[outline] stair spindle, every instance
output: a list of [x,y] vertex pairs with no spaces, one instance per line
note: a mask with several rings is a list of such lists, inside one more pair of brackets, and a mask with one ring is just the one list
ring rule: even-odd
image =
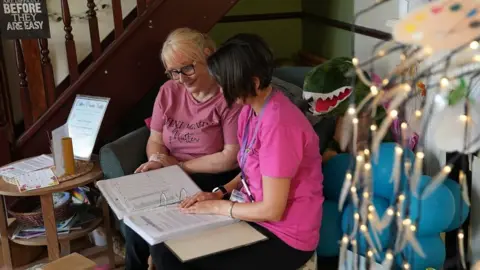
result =
[[101,43],[100,39],[98,21],[95,10],[96,6],[94,0],[87,0],[87,5],[88,9],[87,13],[89,24],[90,35],[93,59],[95,60],[99,58],[101,54]]
[[22,47],[18,38],[14,43],[14,47],[15,51],[18,74],[20,81],[19,80],[20,90],[20,95],[25,129],[29,128],[33,122],[33,118],[30,97],[28,87],[27,77],[24,59]]
[[62,11],[65,34],[65,41],[67,57],[68,69],[69,67],[70,83],[74,82],[79,78],[78,62],[76,53],[76,49],[73,34],[72,35],[71,17],[69,7],[68,0],[61,0],[62,7]]
[[146,0],[137,0],[137,16],[140,16],[146,9]]
[[112,6],[114,21],[114,26],[115,38],[118,39],[116,38],[120,37],[124,30],[123,21],[123,16],[122,11],[121,0],[112,0]]
[[39,40],[41,58],[42,70],[45,88],[45,94],[48,107],[52,106],[55,101],[56,97],[56,90],[53,70],[51,62],[49,55],[48,40],[43,38]]

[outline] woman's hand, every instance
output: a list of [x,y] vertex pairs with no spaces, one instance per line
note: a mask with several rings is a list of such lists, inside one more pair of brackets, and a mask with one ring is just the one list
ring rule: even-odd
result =
[[217,192],[213,193],[209,192],[199,192],[194,195],[190,197],[188,197],[180,203],[180,207],[183,208],[188,208],[198,202],[210,200],[220,200],[223,196],[221,193]]
[[149,161],[145,163],[144,163],[137,168],[134,173],[146,172],[147,171],[158,169],[164,167],[160,162],[154,161]]
[[228,209],[229,209],[232,202],[231,201],[221,200],[206,200],[202,201],[199,201],[187,208],[181,208],[182,213],[193,214],[209,214],[224,215],[228,215]]

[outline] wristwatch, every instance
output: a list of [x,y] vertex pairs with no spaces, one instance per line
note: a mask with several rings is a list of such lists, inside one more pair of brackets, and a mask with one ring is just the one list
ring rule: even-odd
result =
[[224,186],[217,186],[219,187],[215,187],[212,191],[212,193],[214,193],[218,191],[221,191],[224,199],[228,193]]

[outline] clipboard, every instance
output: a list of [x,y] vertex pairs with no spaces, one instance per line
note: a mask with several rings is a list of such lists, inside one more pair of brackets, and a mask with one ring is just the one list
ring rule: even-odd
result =
[[228,225],[191,234],[186,236],[165,241],[165,245],[175,254],[180,261],[185,262],[203,257],[250,245],[269,239],[266,236],[258,231],[246,222],[241,221]]

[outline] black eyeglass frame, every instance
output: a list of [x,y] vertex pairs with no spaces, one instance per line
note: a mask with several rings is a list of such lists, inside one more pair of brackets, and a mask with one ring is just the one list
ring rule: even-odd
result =
[[[182,67],[179,69],[166,70],[165,73],[170,79],[177,80],[181,77],[178,75],[182,74],[185,76],[189,77],[195,75],[196,69],[195,71],[196,61],[193,61],[192,64],[186,65]],[[187,74],[184,70],[188,68],[190,68],[192,69],[192,73]],[[175,73],[179,76],[175,78],[173,74],[174,73]]]

